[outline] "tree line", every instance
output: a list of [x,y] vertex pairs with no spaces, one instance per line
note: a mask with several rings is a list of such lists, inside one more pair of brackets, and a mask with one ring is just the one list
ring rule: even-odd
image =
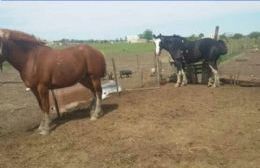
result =
[[[63,39],[53,42],[57,43],[59,42],[64,44],[69,43],[112,43],[123,42],[127,40],[124,38],[118,38],[114,40],[96,40],[92,39],[86,40],[66,39]],[[251,39],[260,39],[260,32],[256,31],[252,32],[247,35],[244,35],[240,33],[229,34],[225,33],[219,35],[219,39],[225,40],[232,39],[250,38]],[[153,38],[153,31],[149,29],[146,29],[144,32],[139,34],[139,38],[144,39],[147,41],[151,41]],[[189,40],[197,40],[205,37],[206,36],[202,33],[198,34],[193,34],[187,37],[185,37]]]

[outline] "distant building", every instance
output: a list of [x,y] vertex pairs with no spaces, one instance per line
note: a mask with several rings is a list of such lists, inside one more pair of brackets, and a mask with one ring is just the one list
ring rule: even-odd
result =
[[129,43],[142,43],[146,42],[145,39],[141,39],[138,35],[127,35],[126,37],[126,41]]

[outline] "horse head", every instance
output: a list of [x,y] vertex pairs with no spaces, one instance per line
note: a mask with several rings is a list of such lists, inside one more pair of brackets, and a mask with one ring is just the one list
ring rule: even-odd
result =
[[224,41],[222,40],[218,40],[218,46],[220,54],[224,54],[223,55],[227,53],[228,51],[227,47]]
[[153,39],[155,46],[155,52],[156,56],[159,56],[161,52],[162,48],[161,46],[162,36],[161,34],[157,35],[159,36],[153,35]]

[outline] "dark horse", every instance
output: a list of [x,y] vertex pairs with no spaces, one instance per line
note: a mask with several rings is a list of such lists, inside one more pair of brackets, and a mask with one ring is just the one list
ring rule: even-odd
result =
[[105,74],[106,66],[104,56],[97,50],[87,45],[80,45],[67,48],[60,50],[55,50],[45,45],[45,43],[37,39],[33,36],[22,32],[4,29],[0,29],[0,65],[4,60],[8,61],[13,67],[19,71],[21,78],[26,86],[31,90],[37,99],[41,110],[42,110],[43,114],[42,120],[38,129],[40,133],[44,135],[49,133],[50,129],[49,106],[49,89],[63,88],[64,87],[70,86],[78,82],[91,90],[94,96],[93,100],[90,107],[91,109],[91,120],[96,120],[101,114],[101,96],[102,94],[101,79]]
[[[156,55],[160,55],[161,50],[164,49],[169,52],[172,58],[177,69],[177,80],[176,87],[187,84],[187,79],[184,70],[185,65],[196,62],[201,61],[206,61],[208,64],[214,76],[214,82],[213,87],[219,86],[219,78],[217,65],[217,61],[220,56],[227,53],[227,48],[225,43],[221,40],[215,40],[210,38],[206,38],[194,41],[189,41],[182,37],[177,35],[169,36],[165,36],[161,35],[154,36],[154,41],[156,48]],[[211,86],[212,77],[211,79],[210,77],[208,85]],[[181,76],[183,76],[183,79],[181,83]]]

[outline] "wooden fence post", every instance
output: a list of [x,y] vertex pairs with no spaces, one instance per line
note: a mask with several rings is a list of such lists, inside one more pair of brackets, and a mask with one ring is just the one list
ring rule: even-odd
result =
[[139,71],[140,68],[139,55],[136,55],[137,59],[137,70]]
[[143,68],[141,68],[141,87],[144,87],[144,83],[143,74]]
[[157,57],[155,53],[154,53],[156,60],[156,69],[157,75],[158,87],[160,87],[160,75],[159,64],[159,60],[158,55]]
[[120,96],[118,84],[117,72],[114,59],[113,57],[112,60],[114,75],[117,89],[118,96],[119,94]]
[[218,40],[219,28],[219,26],[216,26],[215,29],[214,39],[217,40]]

